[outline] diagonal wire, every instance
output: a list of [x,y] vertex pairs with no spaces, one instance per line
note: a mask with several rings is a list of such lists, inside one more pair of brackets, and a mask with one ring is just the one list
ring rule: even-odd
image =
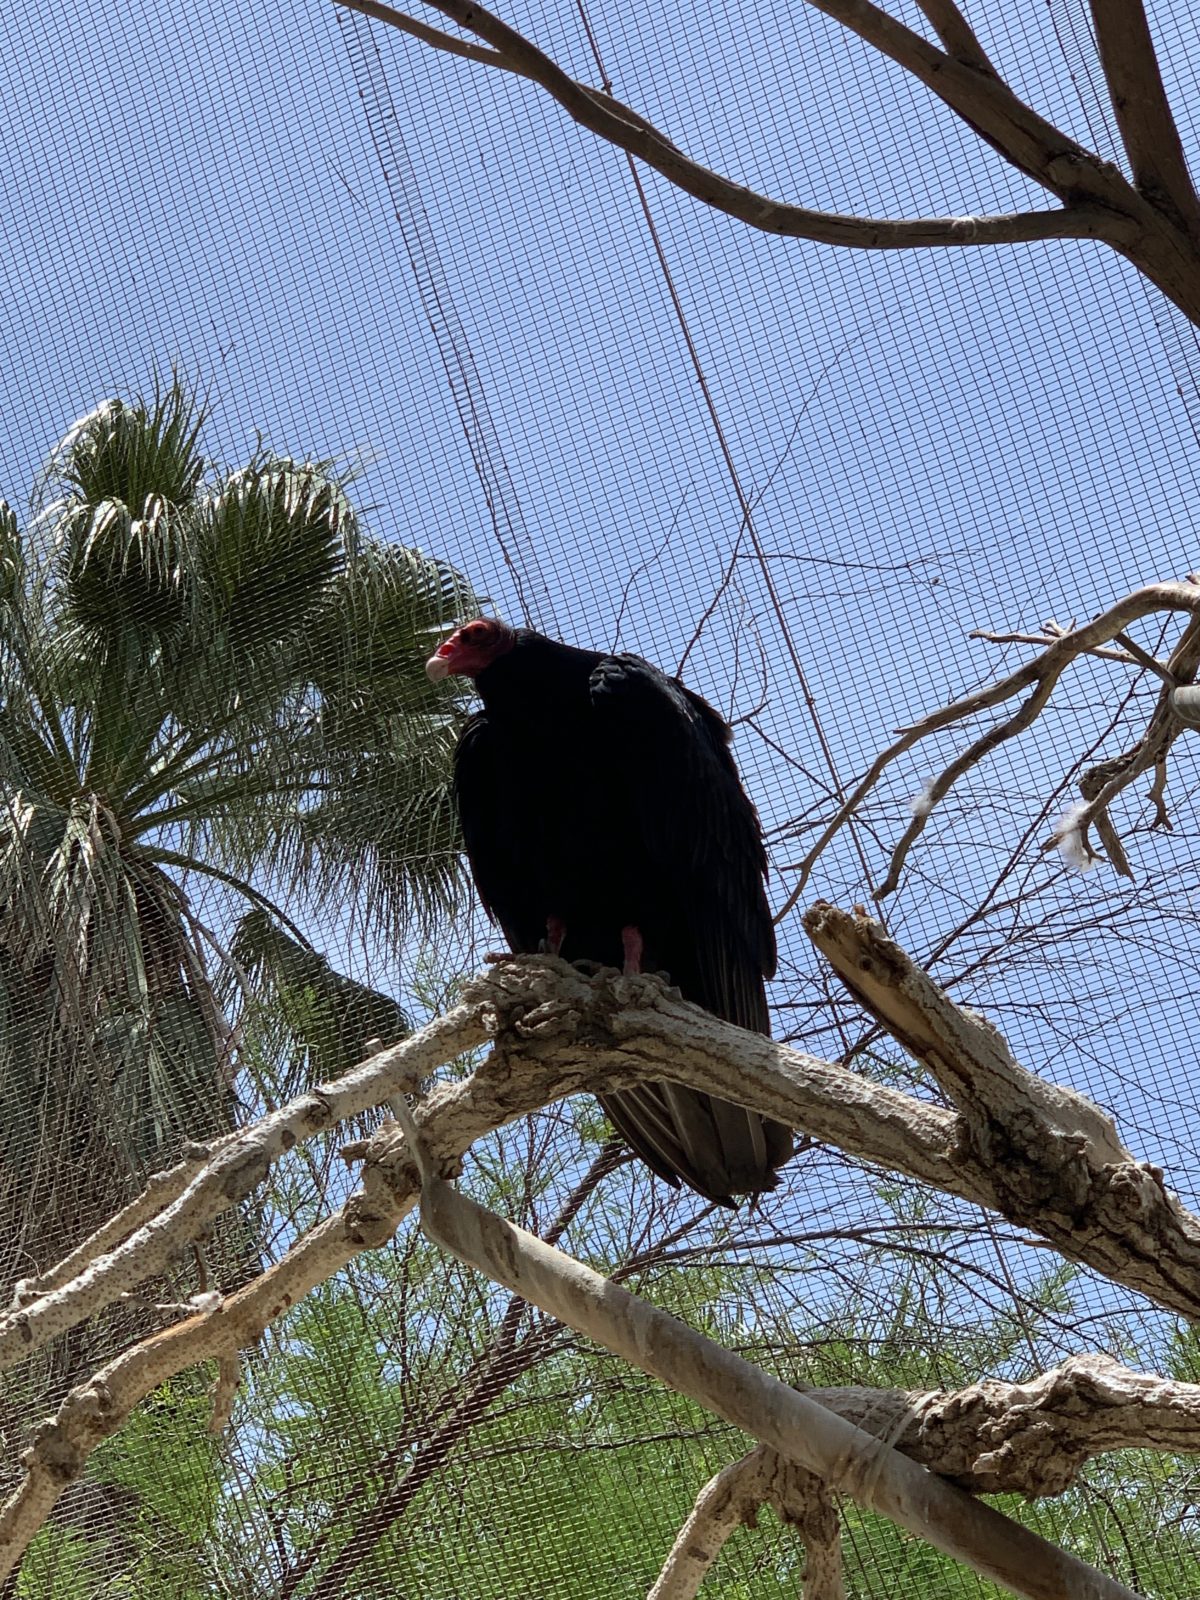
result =
[[554,626],[550,593],[536,565],[515,486],[487,400],[486,391],[464,325],[458,311],[389,90],[383,60],[369,21],[363,15],[338,7],[336,13],[345,38],[371,139],[391,200],[422,305],[437,348],[492,523],[494,539],[509,572],[525,624],[542,629]]
[[[742,518],[742,529],[748,536],[761,577],[836,796],[844,804],[845,790],[821,716],[783,607],[755,521],[753,501],[745,489],[685,312],[636,161],[628,152],[625,157],[648,232],[678,324]],[[606,95],[615,94],[584,0],[574,2]],[[846,825],[866,884],[871,881],[871,868],[853,816]],[[881,907],[874,913],[884,921]]]

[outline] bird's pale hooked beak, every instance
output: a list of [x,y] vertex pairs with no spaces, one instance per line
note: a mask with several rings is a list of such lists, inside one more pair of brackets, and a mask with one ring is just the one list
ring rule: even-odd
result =
[[432,682],[439,682],[451,675],[451,667],[448,648],[444,645],[427,660],[425,668],[428,679]]

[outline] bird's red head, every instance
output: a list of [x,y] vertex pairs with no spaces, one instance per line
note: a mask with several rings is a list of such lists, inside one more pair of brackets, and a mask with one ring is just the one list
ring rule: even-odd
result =
[[513,647],[516,638],[514,630],[500,619],[482,618],[466,624],[455,631],[426,662],[426,675],[435,682],[452,675],[475,676]]

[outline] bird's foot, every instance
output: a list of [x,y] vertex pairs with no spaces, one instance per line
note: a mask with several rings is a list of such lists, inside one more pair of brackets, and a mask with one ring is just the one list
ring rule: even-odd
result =
[[571,962],[571,966],[583,976],[589,978],[593,978],[604,972],[615,972],[616,969],[603,963],[584,958],[580,958]]
[[639,975],[642,970],[642,961],[644,954],[644,942],[640,931],[634,926],[624,926],[621,931],[624,960],[623,972],[625,976]]
[[555,916],[549,916],[546,922],[546,935],[539,943],[539,954],[556,956],[560,955],[566,932],[565,921]]

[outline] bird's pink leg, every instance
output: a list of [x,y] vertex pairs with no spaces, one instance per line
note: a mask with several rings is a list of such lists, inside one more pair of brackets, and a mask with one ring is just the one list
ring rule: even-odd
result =
[[547,918],[546,929],[545,952],[554,956],[559,956],[565,938],[566,930],[565,922],[560,918],[552,915]]
[[639,929],[634,926],[624,926],[621,931],[624,959],[624,975],[635,975],[641,973],[644,951],[644,941]]

